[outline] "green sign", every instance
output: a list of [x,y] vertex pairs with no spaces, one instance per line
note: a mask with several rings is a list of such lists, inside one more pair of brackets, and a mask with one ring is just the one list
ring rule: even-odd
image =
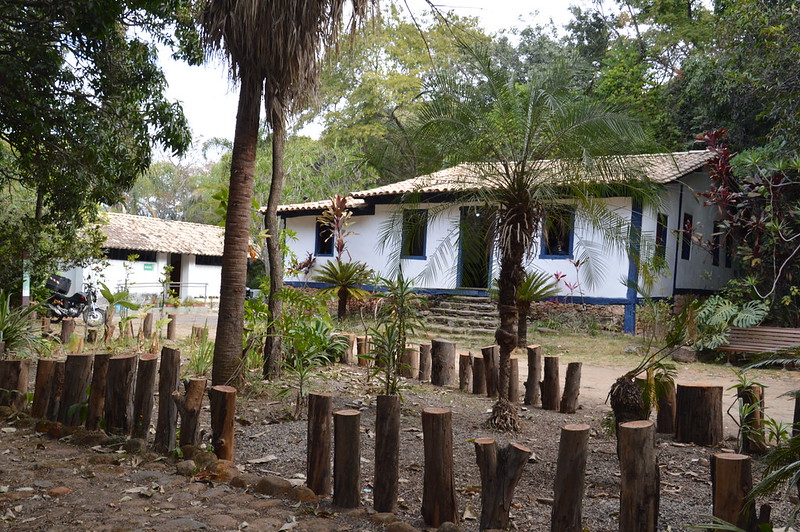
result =
[[143,266],[144,271],[154,271],[155,267],[155,264],[153,263],[144,263]]

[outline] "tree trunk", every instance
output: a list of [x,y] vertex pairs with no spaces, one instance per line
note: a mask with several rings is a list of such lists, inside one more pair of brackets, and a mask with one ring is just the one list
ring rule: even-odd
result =
[[176,448],[176,434],[178,410],[176,405],[172,399],[172,394],[178,390],[180,366],[180,350],[165,347],[162,348],[159,372],[159,384],[158,413],[154,443],[155,449],[160,452],[169,452]]
[[472,385],[473,374],[472,353],[467,354],[461,354],[459,357],[459,390],[462,392],[467,392],[471,391]]
[[307,447],[307,465],[306,484],[316,495],[330,495],[332,488],[331,450],[333,401],[331,393],[308,393]]
[[99,353],[94,355],[94,361],[89,398],[86,426],[87,430],[96,430],[99,426],[104,413],[106,391],[107,385],[107,377],[110,355],[109,353]]
[[754,502],[746,500],[752,488],[752,466],[750,457],[742,454],[721,453],[712,455],[711,464],[713,515],[745,530],[752,530],[756,520]]
[[541,391],[542,395],[541,400],[543,409],[548,410],[558,410],[559,406],[560,391],[559,368],[559,357],[555,356],[544,357],[544,378],[541,384]]
[[21,410],[27,405],[27,394],[31,360],[27,359],[22,360],[18,359],[16,360],[0,360],[0,406],[10,406],[17,410]]
[[340,287],[338,291],[337,314],[337,321],[342,322],[346,317],[347,313],[348,293],[346,287]]
[[433,339],[431,353],[432,362],[431,383],[438,386],[452,386],[455,382],[455,368],[456,348],[455,344],[446,340],[438,339]]
[[578,400],[580,392],[580,386],[582,362],[572,362],[568,364],[564,391],[560,405],[560,413],[571,414],[576,413],[578,406]]
[[209,391],[212,437],[212,443],[216,456],[222,460],[234,461],[234,432],[236,389],[230,386],[212,386]]
[[482,395],[487,393],[486,386],[486,375],[483,355],[475,354],[472,359],[473,374],[472,385],[472,393],[478,395]]
[[284,149],[286,133],[285,124],[285,110],[282,102],[268,95],[266,101],[267,118],[272,128],[272,177],[266,211],[264,215],[266,229],[269,236],[266,241],[267,255],[269,266],[269,282],[268,309],[271,320],[268,326],[264,354],[265,363],[264,370],[265,379],[280,375],[282,362],[281,339],[277,326],[282,309],[282,300],[279,295],[283,287],[283,259],[281,254],[277,210],[281,200],[284,177]]
[[587,461],[590,426],[585,424],[576,424],[562,426],[554,486],[554,498],[551,522],[551,532],[579,532],[583,531],[582,522],[582,502],[584,494],[585,469]]
[[422,412],[422,419],[424,454],[424,475],[423,484],[422,515],[427,526],[438,527],[445,522],[458,523],[458,508],[456,497],[453,462],[452,417],[451,410],[440,408],[425,408]]
[[65,367],[64,390],[63,399],[60,408],[58,420],[67,426],[77,426],[81,424],[81,409],[88,399],[87,390],[88,392],[92,371],[93,355],[72,354],[67,356]]
[[[200,427],[199,418],[202,407],[203,398],[207,384],[207,379],[200,377],[198,378],[192,378],[185,382],[185,395],[182,396],[179,391],[175,391],[171,392],[171,401],[177,409],[177,413],[180,418],[180,435],[179,446],[190,445],[200,445]],[[173,425],[173,435],[175,430]]]
[[619,516],[620,532],[655,532],[657,528],[660,488],[658,467],[655,448],[655,428],[653,422],[648,420],[620,423],[618,436],[620,461],[620,512]]
[[167,340],[172,341],[177,341],[177,314],[168,314],[169,321],[167,325]]
[[335,506],[346,508],[356,508],[360,503],[360,412],[356,410],[341,410],[334,413],[334,479],[333,502]]
[[255,160],[257,147],[262,84],[262,80],[255,76],[248,75],[245,69],[241,80],[231,163],[231,169],[223,251],[218,319],[212,370],[212,385],[238,384],[241,369],[244,303],[246,287],[248,249],[249,249]]
[[499,346],[495,345],[492,345],[481,348],[484,364],[484,370],[486,385],[486,392],[488,397],[498,397],[499,363]]
[[510,359],[509,388],[509,401],[516,404],[519,400],[519,360],[515,358]]
[[481,476],[481,508],[480,530],[504,530],[508,528],[510,510],[515,489],[522,475],[524,466],[532,453],[530,449],[515,443],[510,443],[499,450],[496,441],[492,438],[479,438],[474,440],[477,462]]
[[676,440],[683,443],[693,443],[703,446],[713,446],[722,441],[723,436],[722,413],[722,386],[696,385],[684,385],[678,384],[676,395]]
[[374,495],[374,507],[377,512],[395,512],[398,497],[399,463],[400,405],[400,397],[396,395],[378,395],[377,400],[377,406],[375,435],[375,452]]
[[518,322],[518,314],[516,302],[516,295],[524,278],[524,270],[522,264],[525,251],[525,247],[521,241],[522,235],[513,231],[505,245],[501,246],[500,273],[498,280],[498,302],[499,326],[495,332],[496,343],[499,347],[499,368],[498,391],[500,399],[508,399],[510,371],[510,359],[512,351],[517,346],[518,334],[517,326]]
[[525,385],[526,390],[524,404],[534,406],[539,404],[541,395],[540,385],[540,381],[542,373],[542,361],[541,346],[537,345],[527,345],[528,367],[528,376]]
[[105,410],[106,430],[111,433],[124,435],[128,435],[131,431],[133,419],[133,405],[134,383],[136,371],[137,355],[130,354],[110,357],[107,375],[107,383],[105,403]]
[[518,333],[517,348],[525,348],[527,345],[528,317],[530,304],[528,304],[528,308],[522,309],[518,307],[518,324],[517,329]]
[[431,353],[432,346],[429,344],[420,344],[420,362],[419,379],[421,382],[430,381],[431,377],[432,358]]
[[158,359],[157,355],[151,354],[145,354],[139,358],[135,389],[134,394],[134,417],[132,433],[132,437],[147,440],[152,414],[154,402],[154,389],[157,370]]

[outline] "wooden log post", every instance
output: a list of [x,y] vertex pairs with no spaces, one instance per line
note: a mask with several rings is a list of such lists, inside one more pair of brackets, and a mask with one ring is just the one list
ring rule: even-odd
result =
[[481,348],[484,364],[484,370],[486,385],[486,392],[488,397],[497,397],[498,393],[499,377],[499,345],[492,345]]
[[331,459],[333,402],[331,393],[310,393],[308,397],[307,446],[307,463],[306,484],[315,494],[326,496],[332,494],[332,476]]
[[354,508],[360,505],[360,412],[356,410],[340,410],[333,413],[334,429],[334,478],[333,501],[334,505],[343,508]]
[[153,336],[154,316],[150,311],[145,316],[143,321],[142,328],[142,332],[145,339],[149,339]]
[[527,348],[527,355],[528,375],[525,384],[526,391],[525,394],[524,404],[535,406],[539,404],[541,395],[540,382],[542,375],[542,351],[540,345],[529,345]]
[[49,399],[45,414],[46,419],[50,421],[57,421],[64,392],[64,379],[66,359],[54,361],[53,375],[50,384]]
[[420,347],[416,345],[407,345],[400,361],[400,375],[406,378],[415,379],[419,378],[420,358]]
[[69,340],[74,331],[75,327],[74,318],[64,318],[61,322],[61,329],[59,337],[62,345],[66,346],[69,342]]
[[192,342],[200,343],[202,341],[207,337],[207,332],[208,332],[206,328],[202,326],[193,325],[191,331],[191,337]]
[[554,484],[554,494],[551,523],[551,532],[579,532],[583,531],[582,522],[582,502],[584,494],[585,469],[587,461],[590,426],[585,424],[572,424],[562,427],[558,455],[556,472]]
[[742,410],[745,415],[740,419],[741,433],[741,445],[742,453],[747,454],[762,454],[766,452],[768,448],[764,433],[764,391],[762,386],[754,384],[744,387],[737,387],[737,394],[738,398],[742,403]]
[[564,390],[560,405],[560,413],[573,414],[577,411],[578,405],[578,400],[580,392],[580,386],[582,362],[572,362],[568,364]]
[[432,339],[431,357],[432,361],[431,372],[431,384],[438,386],[450,386],[455,384],[455,371],[456,349],[455,343],[441,339]]
[[659,392],[657,395],[657,414],[656,427],[657,433],[666,434],[675,434],[676,398],[676,387],[674,381],[670,378],[656,380],[656,385]]
[[[185,395],[181,395],[180,391],[172,391],[171,398],[173,403],[177,409],[177,413],[180,419],[180,433],[179,446],[190,445],[200,445],[200,414],[202,407],[203,398],[207,384],[207,379],[202,377],[188,379],[184,381]],[[174,425],[172,430],[173,436],[175,432]],[[174,446],[174,435],[173,437],[173,448]]]
[[169,452],[175,449],[178,408],[171,395],[178,390],[178,386],[180,367],[180,350],[164,347],[161,352],[158,389],[159,393],[158,404],[158,413],[156,425],[156,433],[154,439],[154,448],[160,452]]
[[508,528],[510,510],[515,489],[522,475],[523,469],[532,452],[529,448],[515,443],[510,443],[500,449],[493,438],[476,438],[474,442],[477,462],[481,477],[481,507],[480,530],[504,530]]
[[555,356],[544,357],[544,378],[540,385],[541,391],[541,398],[542,408],[546,410],[559,410],[560,391],[559,368],[559,357]]
[[94,355],[94,360],[87,415],[86,422],[86,428],[90,430],[95,430],[99,428],[102,417],[103,419],[107,384],[107,376],[109,361],[111,355],[108,353],[99,353]]
[[366,367],[370,367],[374,366],[374,361],[368,358],[372,356],[371,341],[371,337],[368,335],[362,335],[357,337],[357,362],[358,366]]
[[36,419],[43,419],[46,417],[53,389],[52,384],[57,360],[53,359],[39,359],[37,363],[37,370],[34,387],[34,397],[31,412],[31,416]]
[[420,361],[419,380],[422,382],[427,382],[431,380],[432,359],[431,352],[432,347],[431,344],[420,344]]
[[723,440],[722,410],[722,386],[715,386],[699,384],[678,384],[676,392],[676,441],[684,443],[693,443],[703,446],[713,446]]
[[519,360],[515,358],[510,358],[509,389],[509,393],[508,398],[511,403],[518,403],[520,396],[520,390],[519,385],[520,381],[519,376]]
[[462,392],[466,392],[471,391],[472,387],[473,373],[472,353],[460,354],[459,359],[459,390]]
[[169,321],[167,325],[167,340],[174,341],[177,339],[177,314],[168,314]]
[[234,431],[236,390],[233,386],[212,386],[209,390],[212,436],[212,443],[216,456],[222,460],[234,461]]
[[107,432],[124,435],[128,435],[132,429],[133,421],[133,407],[134,385],[136,370],[137,356],[133,354],[110,356],[106,378],[107,382],[104,410]]
[[659,474],[655,446],[655,427],[653,422],[648,420],[639,420],[620,424],[618,437],[621,475],[620,484],[620,512],[619,516],[620,532],[655,532],[657,528],[659,501]]
[[357,336],[352,333],[340,333],[339,335],[344,340],[345,344],[341,357],[341,361],[343,364],[352,365],[356,363],[357,345],[356,346]]
[[422,422],[424,446],[424,470],[422,508],[421,510],[424,521],[428,526],[439,527],[443,523],[448,521],[457,524],[459,520],[454,478],[453,460],[452,415],[450,409],[436,408],[425,408],[422,412]]
[[395,512],[397,505],[399,478],[399,453],[400,417],[400,397],[396,395],[378,395],[377,401],[375,449],[374,496],[374,509],[378,512]]
[[473,371],[472,380],[472,393],[478,395],[482,395],[487,393],[486,388],[486,381],[484,359],[482,354],[474,354],[472,360],[472,367]]
[[76,426],[81,425],[81,410],[85,404],[88,409],[88,394],[91,377],[94,356],[90,354],[71,354],[66,357],[64,383],[64,392],[57,420],[67,426]]
[[95,328],[91,328],[86,331],[86,342],[89,344],[93,344],[97,342],[98,336],[98,330]]
[[713,516],[724,520],[744,530],[752,530],[756,520],[755,506],[752,501],[748,501],[747,497],[752,488],[752,465],[750,457],[742,454],[724,453],[712,455],[711,464]]
[[[8,406],[20,411],[26,406],[31,363],[31,359],[12,359],[8,360],[0,360],[0,406]],[[4,342],[0,342],[3,346],[4,351]]]
[[154,402],[154,390],[156,378],[158,359],[157,355],[149,353],[141,356],[138,362],[137,376],[136,380],[134,393],[133,424],[131,437],[147,440],[151,421]]

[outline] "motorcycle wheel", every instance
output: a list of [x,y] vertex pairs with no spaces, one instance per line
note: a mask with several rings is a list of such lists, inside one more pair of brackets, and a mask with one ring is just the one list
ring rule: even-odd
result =
[[84,321],[88,327],[98,327],[104,324],[106,319],[106,315],[104,310],[99,308],[95,308],[93,309],[88,309],[84,314]]

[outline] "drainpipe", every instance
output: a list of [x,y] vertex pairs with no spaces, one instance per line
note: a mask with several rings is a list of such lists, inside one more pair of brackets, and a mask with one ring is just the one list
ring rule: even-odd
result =
[[[636,261],[634,257],[640,252],[641,246],[642,228],[643,218],[641,201],[632,198],[631,217],[631,225],[629,235],[631,243],[631,248],[629,254],[629,258],[628,279],[631,285],[638,283],[638,269]],[[626,296],[627,302],[625,306],[623,325],[623,332],[627,334],[635,335],[636,329],[636,314],[637,292],[632,286],[628,286]]]
[[[682,238],[676,238],[675,249],[675,253],[673,273],[673,279],[672,296],[674,300],[676,294],[677,284],[678,267],[682,241]],[[682,213],[683,191],[684,187],[683,183],[675,181],[679,187],[679,206],[677,220],[677,230],[679,231],[683,229],[682,224]]]

